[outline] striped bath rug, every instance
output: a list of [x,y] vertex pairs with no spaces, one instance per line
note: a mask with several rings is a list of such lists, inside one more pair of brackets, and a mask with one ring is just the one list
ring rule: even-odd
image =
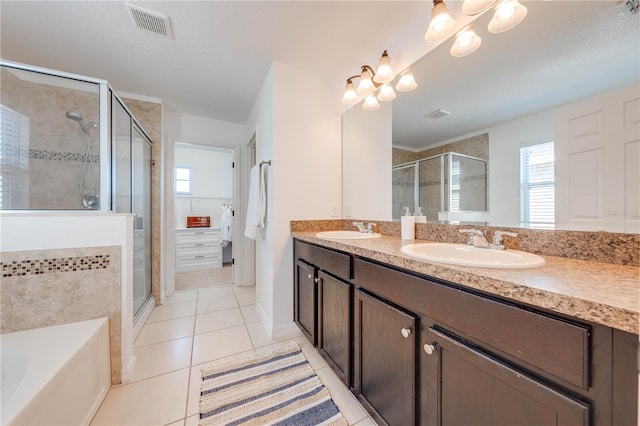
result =
[[292,342],[269,353],[256,354],[248,358],[203,370],[200,405],[200,425],[328,425],[347,425],[324,385],[318,379],[296,342]]

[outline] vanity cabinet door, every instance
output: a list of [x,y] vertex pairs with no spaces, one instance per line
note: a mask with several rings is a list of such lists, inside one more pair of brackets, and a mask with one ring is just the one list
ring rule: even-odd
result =
[[416,388],[416,317],[360,290],[355,290],[354,295],[355,314],[354,319],[354,390],[360,401],[372,414],[378,423],[383,424],[403,426],[415,424]]
[[294,320],[299,326],[301,330],[313,345],[317,345],[317,268],[299,259],[296,264],[294,292]]
[[320,270],[318,277],[318,349],[338,376],[347,386],[351,386],[351,370],[352,348],[351,342],[352,320],[352,301],[353,289],[351,284],[335,278]]
[[429,327],[427,331],[427,342],[421,349],[421,356],[429,356],[427,389],[428,413],[428,425],[488,425],[501,426],[519,425],[523,426],[556,425],[588,425],[590,417],[589,406],[570,397],[530,377],[458,340]]

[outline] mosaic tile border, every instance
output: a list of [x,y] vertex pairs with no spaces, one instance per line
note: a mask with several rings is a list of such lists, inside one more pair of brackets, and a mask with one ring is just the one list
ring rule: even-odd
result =
[[67,257],[32,260],[32,259],[5,262],[1,262],[2,268],[2,276],[3,278],[52,273],[82,271],[89,270],[106,269],[110,263],[110,255],[94,255],[92,256]]
[[[85,158],[85,155],[80,153],[64,152],[50,151],[33,149],[29,149],[29,158],[32,159],[55,160],[62,161],[72,161],[83,162]],[[99,163],[99,155],[92,155],[93,163]]]

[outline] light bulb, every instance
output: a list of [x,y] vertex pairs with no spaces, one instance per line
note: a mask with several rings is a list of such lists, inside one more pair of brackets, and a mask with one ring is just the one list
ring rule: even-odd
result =
[[387,51],[385,50],[382,55],[380,59],[378,67],[372,80],[377,83],[386,83],[394,79],[394,77],[392,69],[390,65],[390,60]]
[[380,89],[380,90],[377,96],[377,99],[382,102],[388,102],[393,100],[397,97],[393,89],[390,85],[386,84]]
[[525,17],[527,13],[527,8],[521,4],[516,0],[504,0],[496,6],[496,10],[488,26],[488,30],[492,33],[500,33],[511,29],[520,23]]
[[349,104],[353,104],[357,102],[358,96],[352,81],[350,78],[347,82],[344,95],[342,101],[342,103]]
[[449,37],[455,32],[456,22],[449,14],[445,5],[442,0],[434,0],[434,6],[431,13],[431,20],[425,36],[426,41],[433,43],[437,43]]
[[456,40],[450,50],[450,54],[455,57],[462,57],[471,54],[479,48],[481,44],[481,39],[472,29],[468,28],[458,33]]
[[380,108],[380,106],[375,96],[373,95],[369,95],[363,104],[363,109],[370,111],[372,110],[376,110]]
[[366,67],[363,67],[362,70],[360,81],[358,86],[357,93],[361,96],[368,94],[375,90],[375,86],[373,83],[371,73]]
[[414,89],[418,86],[414,78],[413,71],[410,67],[404,74],[402,74],[396,86],[396,90],[404,92],[415,90]]

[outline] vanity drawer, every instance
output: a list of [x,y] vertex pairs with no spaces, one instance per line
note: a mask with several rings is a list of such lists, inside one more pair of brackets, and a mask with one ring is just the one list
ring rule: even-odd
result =
[[199,255],[176,256],[176,269],[188,268],[195,267],[208,267],[212,268],[221,267],[221,258],[219,254],[203,254]]
[[308,263],[310,263],[319,268],[345,280],[350,280],[352,277],[352,263],[351,256],[348,254],[331,250],[296,240],[295,241],[294,249],[296,258],[303,259]]
[[181,244],[176,246],[176,256],[194,254],[204,254],[206,253],[219,254],[221,250],[220,242],[199,242],[197,243],[185,244]]
[[211,241],[220,241],[220,231],[211,229],[204,230],[203,228],[199,230],[194,230],[176,231],[176,244],[180,244],[196,242]]
[[487,347],[508,355],[585,390],[589,389],[590,353],[590,327],[555,317],[549,314],[534,312],[509,303],[496,300],[405,273],[360,259],[356,259],[354,267],[356,286],[364,288],[405,308],[422,314],[439,324]]

